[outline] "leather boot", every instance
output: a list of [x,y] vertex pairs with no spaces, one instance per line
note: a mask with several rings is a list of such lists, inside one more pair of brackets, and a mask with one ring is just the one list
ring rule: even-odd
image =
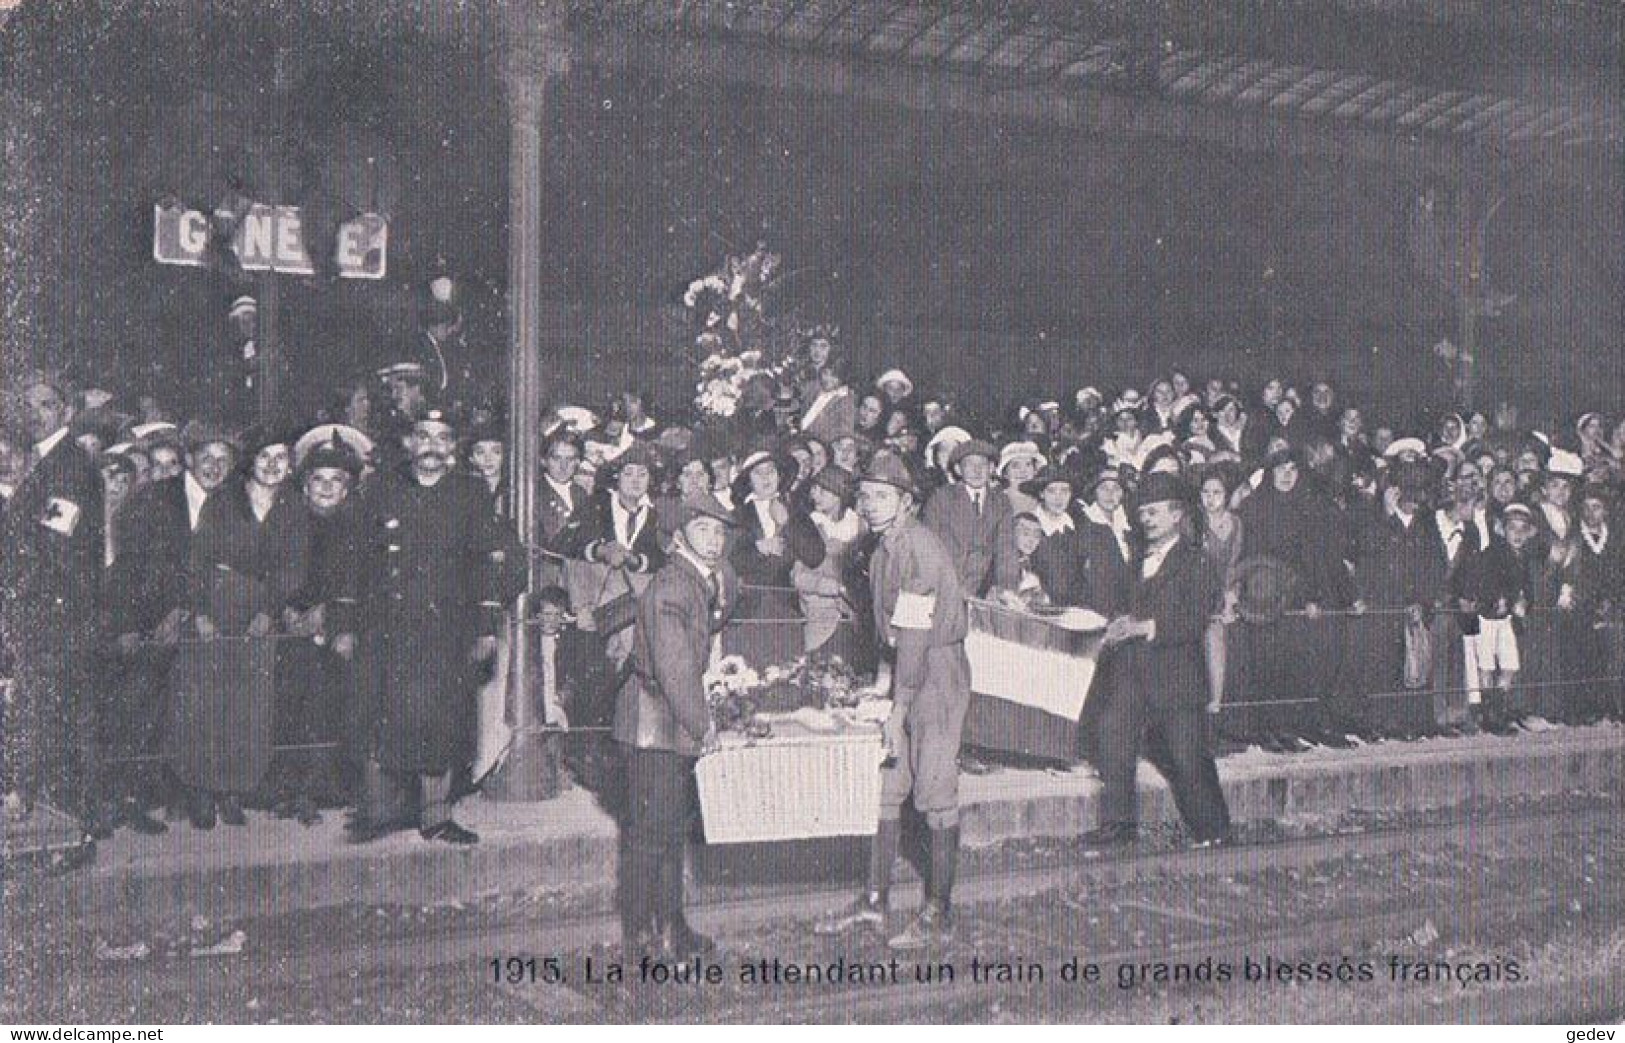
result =
[[951,910],[951,897],[956,877],[959,850],[960,828],[956,825],[945,829],[930,829],[930,878],[928,882],[927,897],[936,901],[946,910]]

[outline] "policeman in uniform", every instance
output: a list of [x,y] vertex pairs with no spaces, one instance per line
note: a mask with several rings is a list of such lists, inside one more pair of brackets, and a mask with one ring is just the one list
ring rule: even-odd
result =
[[625,753],[629,806],[619,891],[626,952],[682,959],[714,949],[714,942],[690,928],[683,915],[683,863],[686,841],[696,810],[693,770],[698,757],[716,746],[717,734],[707,705],[703,679],[713,641],[738,599],[738,581],[725,556],[733,516],[708,494],[681,503],[671,553],[638,602],[631,659],[634,670],[617,697],[612,734]]
[[405,468],[384,477],[364,498],[361,525],[361,620],[372,674],[364,688],[373,759],[367,766],[365,807],[352,827],[352,839],[365,842],[408,824],[411,792],[422,787],[417,822],[423,838],[461,845],[476,843],[479,836],[451,819],[452,785],[455,773],[472,761],[476,665],[493,657],[502,620],[504,572],[523,561],[513,538],[500,527],[482,487],[475,480],[449,469],[457,445],[450,418],[432,409],[417,419],[405,444],[412,458]]
[[893,710],[882,731],[889,759],[883,767],[880,824],[872,849],[867,891],[852,907],[816,925],[818,933],[833,934],[860,927],[880,928],[885,922],[891,873],[900,846],[902,803],[911,796],[930,829],[930,855],[925,902],[906,930],[888,940],[890,948],[908,951],[946,942],[951,935],[951,896],[958,858],[958,754],[970,696],[970,669],[964,646],[967,629],[966,599],[953,558],[937,536],[915,516],[921,492],[903,460],[892,453],[878,454],[859,483],[858,511],[879,541],[870,566],[877,631],[882,642],[894,650]]

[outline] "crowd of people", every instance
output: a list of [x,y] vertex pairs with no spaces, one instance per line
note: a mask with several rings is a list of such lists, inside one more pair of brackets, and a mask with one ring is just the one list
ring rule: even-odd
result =
[[[585,735],[607,729],[634,650],[636,601],[671,553],[682,520],[719,503],[731,519],[726,556],[740,581],[731,618],[796,623],[797,653],[841,658],[865,672],[889,670],[875,626],[869,568],[876,541],[854,510],[857,485],[878,456],[901,461],[918,492],[919,518],[948,551],[964,594],[1035,612],[1074,605],[1119,618],[1147,554],[1136,502],[1149,486],[1183,499],[1176,524],[1222,579],[1203,636],[1212,742],[1294,749],[1486,730],[1502,733],[1620,717],[1625,652],[1625,544],[1610,528],[1625,475],[1625,419],[1585,412],[1568,430],[1530,431],[1511,404],[1411,423],[1344,400],[1330,383],[1194,381],[1179,371],[1112,394],[1090,387],[981,416],[894,368],[860,384],[827,341],[779,380],[748,393],[732,417],[696,419],[688,406],[629,389],[595,408],[563,394],[545,421],[531,545],[512,525],[502,409],[451,401],[419,362],[398,363],[335,394],[329,409],[297,426],[240,428],[218,418],[166,416],[161,404],[40,374],[20,383],[16,414],[0,431],[0,674],[10,678],[3,725],[6,813],[45,802],[78,815],[95,836],[121,825],[153,834],[184,816],[196,828],[243,824],[248,807],[314,823],[325,808],[352,807],[357,840],[413,826],[436,842],[475,843],[451,808],[495,764],[480,723],[507,683],[505,619],[526,589],[540,646],[532,681],[538,718]],[[600,784],[617,770],[601,743],[582,742],[571,767]],[[1088,700],[1078,754],[1094,760],[1111,723],[1092,718]],[[1114,683],[1109,653],[1094,685]]]

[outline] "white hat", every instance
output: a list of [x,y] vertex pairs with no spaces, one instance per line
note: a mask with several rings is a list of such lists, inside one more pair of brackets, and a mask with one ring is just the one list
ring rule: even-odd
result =
[[757,465],[763,462],[776,460],[773,453],[763,448],[749,453],[738,465],[737,474],[746,475]]
[[346,445],[363,461],[369,459],[374,449],[374,443],[366,434],[349,425],[330,423],[314,427],[300,436],[293,446],[295,466],[301,466],[307,455],[318,446],[330,443],[335,437]]
[[234,318],[247,312],[257,312],[257,301],[252,295],[242,295],[234,299],[229,307],[228,316]]
[[1428,455],[1426,445],[1421,439],[1413,437],[1395,439],[1384,451],[1383,456],[1387,459],[1394,459],[1406,453],[1413,454],[1419,457]]
[[571,432],[581,434],[593,429],[598,425],[598,417],[591,411],[583,407],[571,406],[561,406],[556,410],[558,417]]
[[912,380],[900,369],[894,368],[883,373],[875,382],[876,388],[882,388],[886,383],[897,382],[903,384],[905,388],[904,395],[912,394],[915,386]]
[[925,455],[927,460],[935,460],[934,454],[939,446],[946,446],[949,451],[958,446],[972,440],[970,433],[960,427],[951,425],[944,427],[934,434],[927,444]]
[[1546,468],[1548,475],[1572,478],[1580,478],[1584,472],[1583,462],[1579,454],[1563,449],[1552,449]]
[[1100,391],[1092,386],[1085,386],[1077,391],[1074,397],[1074,401],[1077,406],[1081,407],[1086,399],[1093,399],[1097,404],[1103,401],[1103,397]]
[[997,466],[998,472],[1002,475],[1009,464],[1017,460],[1024,459],[1031,460],[1036,466],[1042,466],[1045,462],[1044,455],[1036,443],[1029,441],[1018,441],[1006,444],[1001,450]]
[[1144,405],[1143,397],[1137,389],[1130,388],[1124,391],[1114,403],[1112,409],[1113,414],[1125,411],[1140,411]]

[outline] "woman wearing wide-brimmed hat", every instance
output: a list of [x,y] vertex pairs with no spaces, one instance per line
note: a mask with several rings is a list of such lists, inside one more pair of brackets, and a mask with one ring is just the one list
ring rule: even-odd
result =
[[792,581],[800,597],[806,651],[840,656],[849,661],[852,657],[852,633],[849,624],[853,617],[853,602],[847,584],[846,568],[849,548],[864,532],[863,524],[852,507],[855,497],[855,478],[837,466],[827,466],[812,478],[806,492],[810,507],[809,519],[821,538],[824,551],[823,560],[814,567],[797,560],[792,567]]

